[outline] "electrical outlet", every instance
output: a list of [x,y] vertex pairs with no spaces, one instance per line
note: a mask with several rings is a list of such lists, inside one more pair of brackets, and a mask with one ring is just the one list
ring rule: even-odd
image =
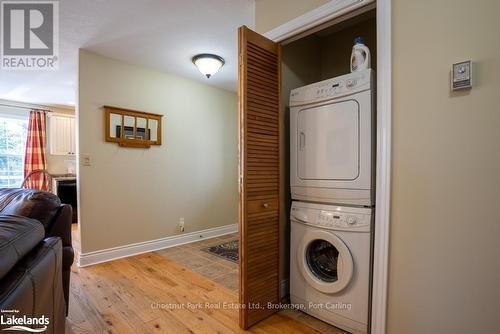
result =
[[184,219],[182,216],[179,220],[179,230],[182,234],[185,230],[185,224]]

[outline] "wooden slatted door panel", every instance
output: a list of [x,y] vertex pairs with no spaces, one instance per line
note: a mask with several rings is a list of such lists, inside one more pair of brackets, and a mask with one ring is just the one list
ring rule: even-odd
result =
[[279,251],[280,156],[280,72],[281,62],[279,45],[261,36],[245,27],[240,27],[239,32],[239,100],[240,198],[239,203],[240,225],[240,303],[246,306],[240,309],[240,326],[245,329],[274,313],[276,309],[268,308],[268,303],[280,303]]

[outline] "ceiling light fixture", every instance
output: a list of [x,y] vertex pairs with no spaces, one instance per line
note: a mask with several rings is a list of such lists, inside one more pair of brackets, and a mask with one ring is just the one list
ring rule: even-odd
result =
[[224,59],[218,55],[210,54],[198,54],[192,58],[192,61],[198,69],[202,74],[209,78],[220,70],[220,69],[225,63]]

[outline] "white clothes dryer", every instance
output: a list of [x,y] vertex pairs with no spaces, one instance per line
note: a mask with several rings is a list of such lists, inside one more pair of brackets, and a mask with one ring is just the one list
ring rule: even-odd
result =
[[376,119],[375,112],[373,81],[374,72],[370,69],[327,80],[292,90],[290,97],[290,175],[292,199],[304,201],[362,206],[370,206],[374,205],[375,123]]

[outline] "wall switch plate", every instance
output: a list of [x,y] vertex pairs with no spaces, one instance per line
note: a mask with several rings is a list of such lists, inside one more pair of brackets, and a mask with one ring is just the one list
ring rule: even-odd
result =
[[451,83],[453,91],[463,89],[468,89],[472,88],[473,70],[473,64],[471,60],[466,61],[453,64],[452,69],[452,81]]
[[85,166],[91,166],[92,164],[92,160],[90,156],[91,155],[85,154],[81,154],[80,156],[82,165]]

